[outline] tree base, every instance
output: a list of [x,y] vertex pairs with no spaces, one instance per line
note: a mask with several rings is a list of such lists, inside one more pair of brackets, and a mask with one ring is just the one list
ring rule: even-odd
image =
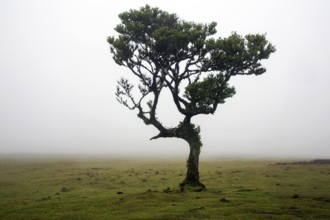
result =
[[184,180],[181,184],[180,182],[179,188],[180,186],[180,191],[182,192],[186,190],[188,191],[192,191],[197,192],[206,191],[206,186],[202,183],[200,181],[194,182]]

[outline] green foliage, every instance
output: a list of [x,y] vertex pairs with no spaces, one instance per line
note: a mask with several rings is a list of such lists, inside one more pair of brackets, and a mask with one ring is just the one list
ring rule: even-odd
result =
[[210,51],[211,57],[205,60],[205,65],[210,67],[210,69],[221,71],[231,75],[248,75],[252,74],[259,75],[265,72],[267,70],[262,67],[260,61],[263,59],[268,59],[271,53],[275,52],[275,47],[270,43],[266,39],[265,35],[258,34],[254,35],[250,34],[245,36],[244,38],[236,33],[233,33],[232,35],[226,38],[212,39],[207,40],[206,44],[206,48]]
[[213,105],[220,103],[224,103],[226,98],[232,97],[235,93],[234,87],[229,87],[228,83],[225,81],[225,77],[221,74],[215,75],[211,74],[206,77],[203,81],[192,83],[187,86],[185,92],[185,97],[191,102],[190,108],[195,109],[205,109],[205,110],[213,108]]
[[165,26],[173,28],[177,25],[177,16],[174,14],[170,14],[157,8],[152,8],[148,5],[144,6],[146,7],[141,7],[140,10],[132,10],[120,14],[119,17],[122,23],[116,26],[115,30],[125,38],[138,43],[143,43],[147,44],[152,42],[152,37],[154,32],[160,28]]
[[109,37],[108,40],[109,43],[113,45],[113,48],[111,48],[111,52],[115,52],[114,48],[116,48],[116,50],[117,55],[113,57],[116,63],[120,65],[123,65],[123,60],[127,60],[133,56],[133,52],[134,48],[131,44],[130,46],[129,40],[123,37],[119,37],[118,39],[112,38],[114,37]]
[[157,8],[152,8],[148,5],[137,10],[132,10],[120,14],[121,24],[117,25],[115,30],[120,34],[118,38],[110,37],[108,38],[115,61],[120,64],[124,62],[128,62],[134,53],[137,56],[142,59],[146,59],[156,63],[159,62],[159,63],[163,69],[169,62],[177,62],[180,60],[186,59],[188,53],[192,57],[195,55],[204,51],[204,42],[206,37],[216,33],[216,23],[214,22],[208,25],[206,24],[196,24],[196,23],[179,20],[175,14],[170,14]]

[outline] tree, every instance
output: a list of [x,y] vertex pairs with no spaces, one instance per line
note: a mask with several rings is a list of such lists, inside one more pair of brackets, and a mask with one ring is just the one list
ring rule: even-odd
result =
[[[117,100],[129,109],[138,111],[138,117],[142,119],[146,125],[153,125],[160,133],[150,139],[176,137],[184,140],[190,145],[190,152],[187,162],[187,171],[185,179],[180,185],[182,190],[187,186],[200,186],[205,189],[205,184],[200,182],[199,169],[199,157],[202,144],[200,136],[200,128],[191,122],[192,117],[202,114],[214,114],[219,104],[223,104],[226,98],[232,97],[235,93],[234,87],[229,86],[228,81],[235,75],[262,75],[266,70],[261,64],[261,60],[266,59],[275,51],[275,47],[267,41],[264,34],[250,34],[243,37],[234,32],[228,38],[210,38],[216,34],[216,23],[204,24],[190,22],[179,19],[177,15],[146,5],[138,10],[132,10],[118,14],[122,22],[114,28],[118,33],[118,37],[108,37],[108,41],[114,61],[119,65],[127,67],[139,80],[138,91],[139,96],[133,95],[133,84],[124,78],[119,79],[116,94]],[[165,88],[169,90],[177,109],[183,116],[183,120],[175,127],[165,127],[156,116],[158,102],[161,93]]]

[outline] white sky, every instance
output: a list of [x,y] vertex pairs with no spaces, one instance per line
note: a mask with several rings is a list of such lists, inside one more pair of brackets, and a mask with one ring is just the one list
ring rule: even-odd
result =
[[[268,70],[263,76],[239,76],[230,82],[236,87],[237,94],[219,107],[215,115],[201,116],[197,117],[192,121],[202,127],[203,155],[215,154],[224,155],[240,154],[249,155],[330,157],[330,62],[330,0],[278,0],[266,1],[254,0],[200,1],[156,0],[152,1],[126,0],[116,1],[48,0],[1,0],[0,8],[0,153],[145,153],[152,152],[160,154],[165,153],[188,154],[188,145],[180,139],[161,139],[149,141],[157,132],[156,128],[146,126],[134,113],[118,103],[115,97],[116,81],[122,76],[133,77],[129,70],[118,66],[112,60],[105,37],[116,34],[113,29],[119,22],[118,14],[133,8],[137,9],[147,3],[154,7],[158,7],[166,11],[177,13],[180,18],[197,22],[218,22],[218,36],[228,36],[233,30],[243,35],[250,33],[267,33],[267,38],[277,47],[277,52],[264,63]],[[181,118],[176,112],[170,98],[164,94],[159,110],[159,116],[165,124],[176,125]]]

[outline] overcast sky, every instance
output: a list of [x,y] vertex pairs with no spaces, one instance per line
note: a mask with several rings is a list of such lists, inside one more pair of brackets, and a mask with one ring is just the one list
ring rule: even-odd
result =
[[[146,125],[136,116],[137,112],[130,111],[116,101],[115,95],[116,81],[122,76],[129,78],[133,77],[129,70],[115,64],[109,51],[109,46],[106,41],[107,36],[116,34],[113,28],[119,23],[118,14],[133,8],[137,9],[146,4],[174,13],[184,20],[206,23],[214,21],[218,23],[217,36],[228,36],[233,30],[242,35],[250,33],[267,33],[267,37],[278,49],[264,64],[268,71],[261,76],[239,76],[230,81],[236,88],[237,94],[219,107],[215,115],[194,117],[193,122],[200,125],[203,144],[202,155],[256,155],[277,156],[330,157],[330,25],[330,0],[276,0],[268,1],[250,0],[204,1],[152,0],[91,1],[75,0],[1,0],[0,7],[0,153],[123,153],[165,153],[188,154],[188,145],[180,139],[161,139],[149,141],[158,131],[154,128]],[[159,110],[159,117],[166,125],[176,125],[181,118],[177,113],[168,94],[163,94]]]

